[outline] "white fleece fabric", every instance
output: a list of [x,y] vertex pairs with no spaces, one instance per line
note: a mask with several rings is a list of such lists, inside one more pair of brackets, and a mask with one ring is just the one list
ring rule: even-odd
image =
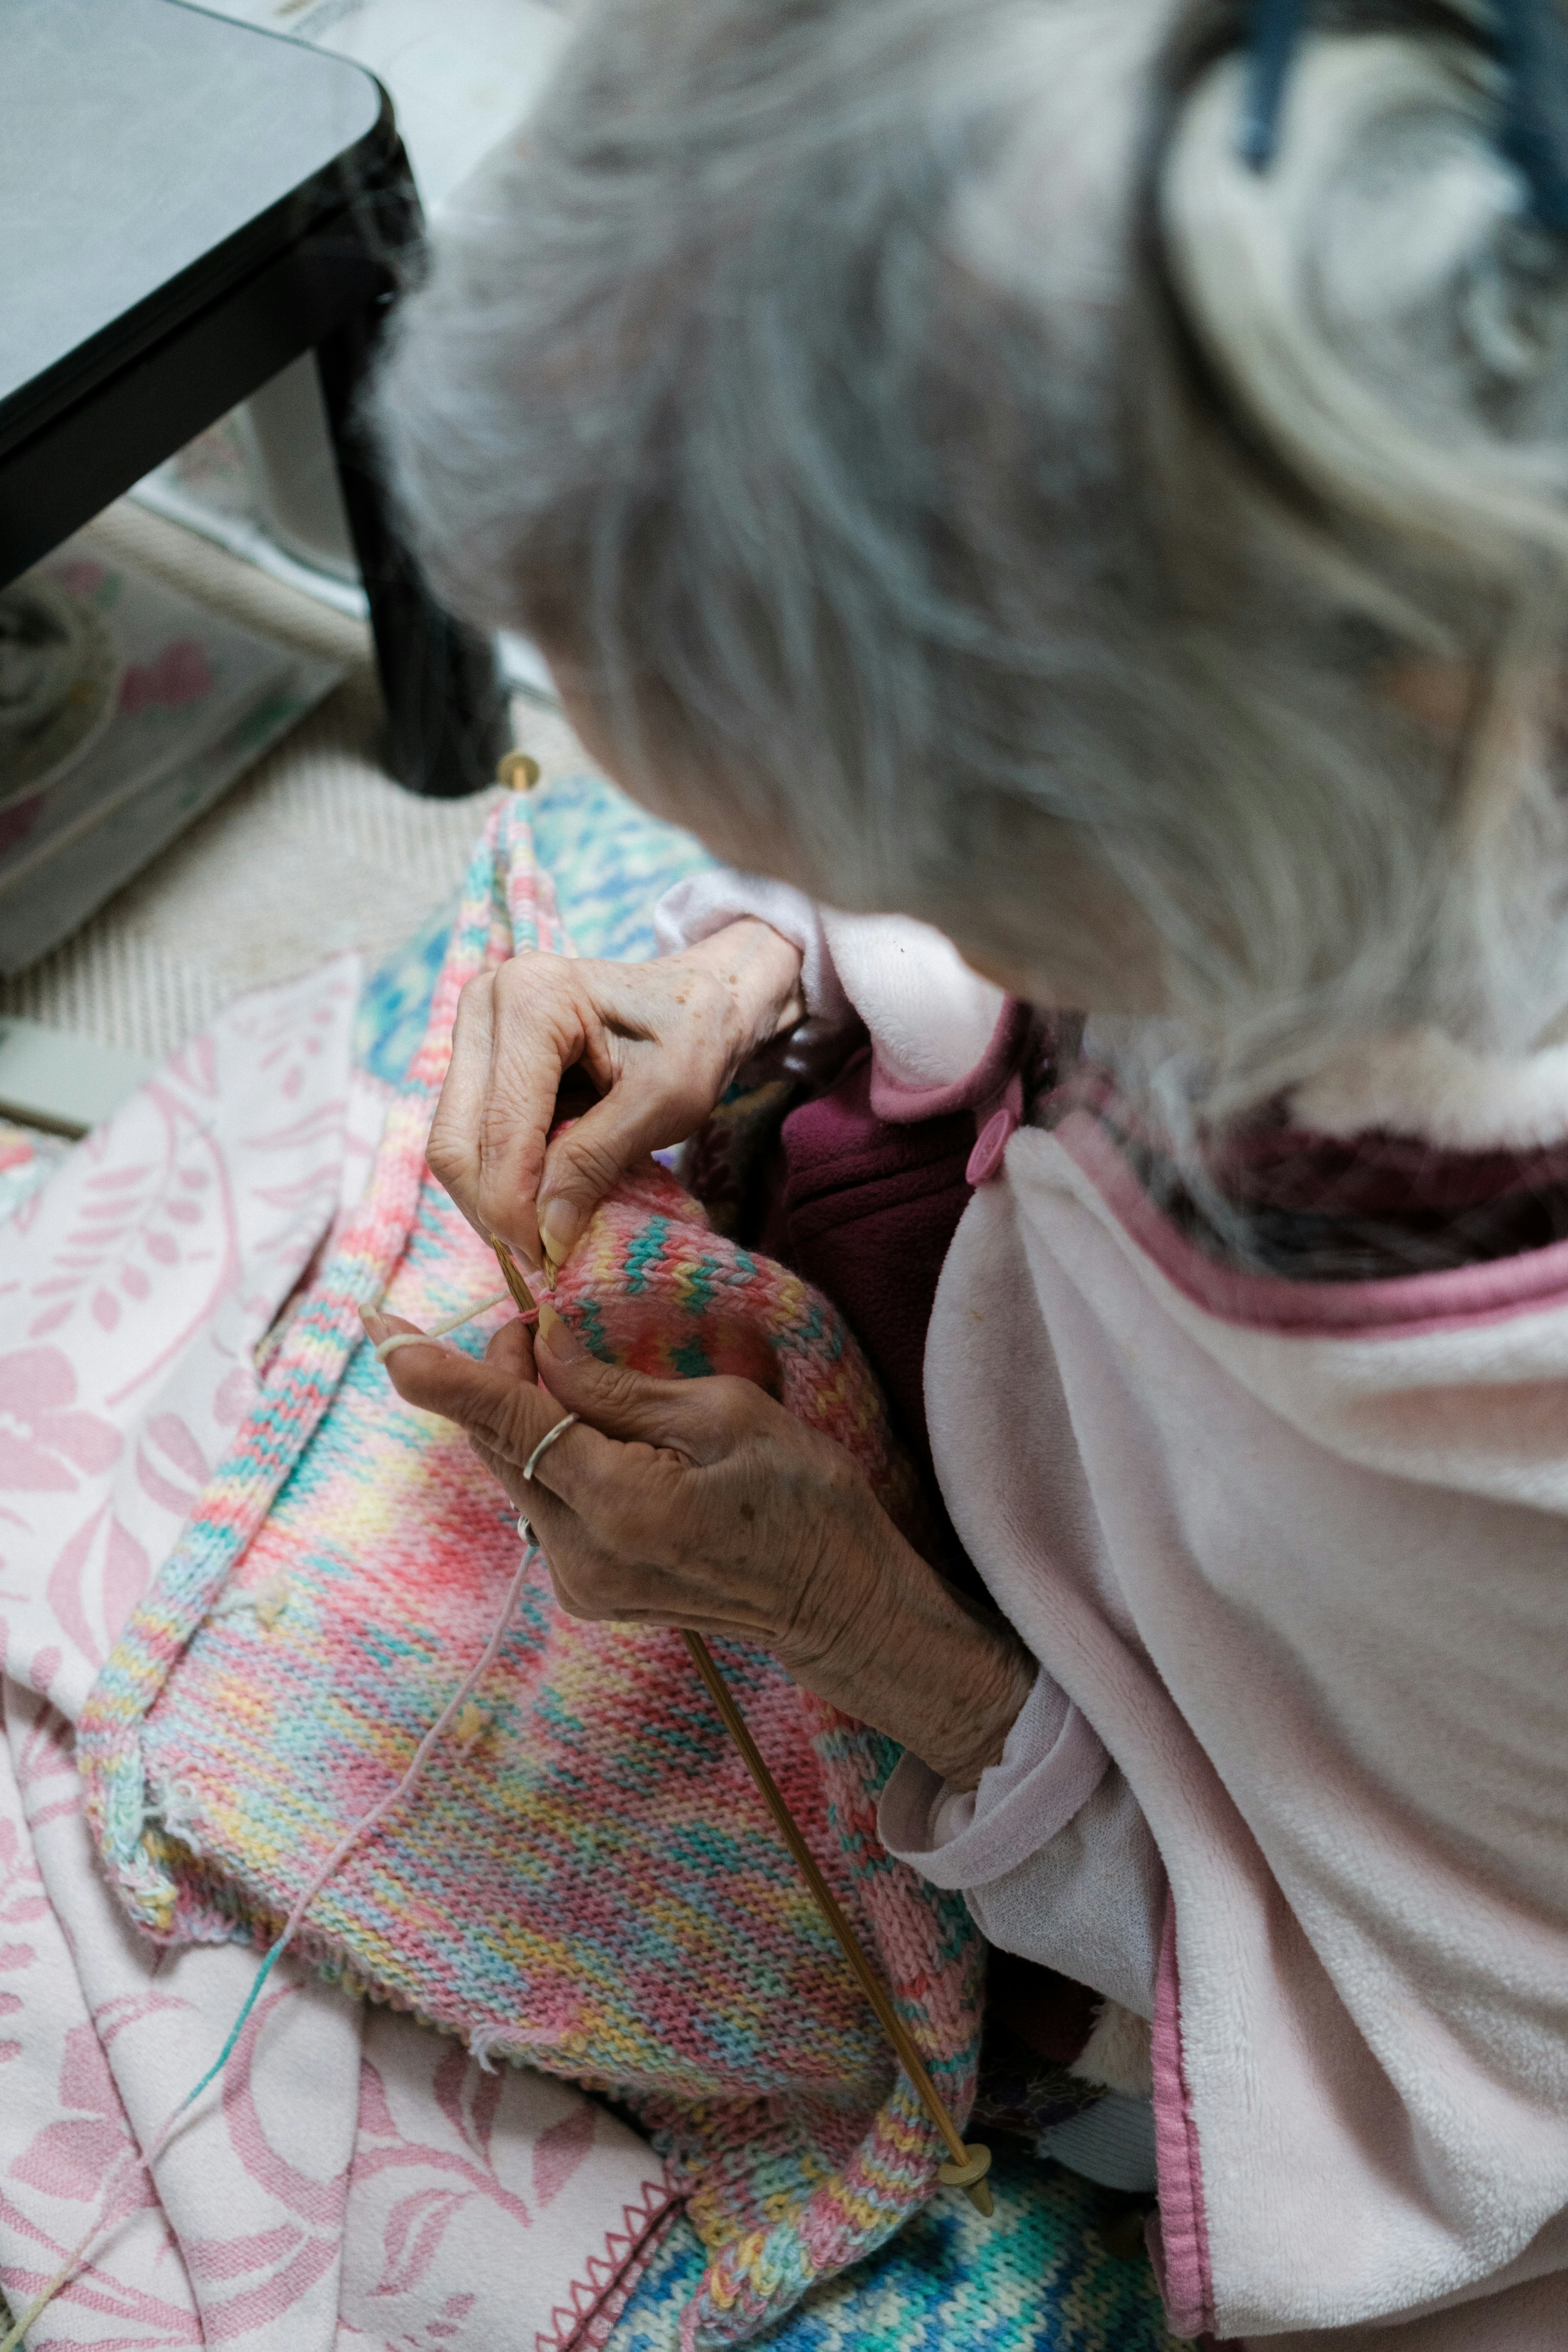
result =
[[1489,1060],[1432,1028],[1424,1028],[1369,1041],[1295,1089],[1290,1108],[1297,1123],[1320,1133],[1348,1137],[1374,1127],[1421,1134],[1436,1145],[1456,1150],[1510,1148],[1524,1150],[1552,1142],[1568,1131],[1568,1045],[1560,1045],[1513,1060]]
[[1087,1719],[1048,1672],[1042,1671],[1009,1736],[1003,1758],[972,1793],[953,1790],[911,1754],[900,1759],[882,1795],[879,1829],[889,1849],[940,1887],[963,1890],[969,1907],[988,1940],[1091,1986],[1144,2019],[1152,2019],[1165,1896],[1164,1874],[1142,1811]]
[[[964,1802],[906,1762],[887,1791],[889,1841],[942,1884],[959,1884],[989,1934],[1154,2017],[1162,2202],[1173,2325],[1286,2352],[1557,2352],[1568,2327],[1568,1244],[1499,1264],[1352,1286],[1236,1276],[1205,1260],[1144,1202],[1102,1128],[1078,1113],[1054,1133],[1022,1129],[962,1219],[936,1294],[925,1370],[930,1432],[943,1496],[972,1559],[1044,1669],[1001,1764]],[[847,967],[886,1080],[919,1087],[979,1028],[973,977],[933,954],[924,973],[942,1044],[919,1069],[910,1037],[914,938],[826,917],[811,931],[812,1003],[827,1007]],[[1503,1127],[1519,1118],[1519,1073],[1499,1088]],[[1465,1133],[1485,1128],[1470,1088]]]

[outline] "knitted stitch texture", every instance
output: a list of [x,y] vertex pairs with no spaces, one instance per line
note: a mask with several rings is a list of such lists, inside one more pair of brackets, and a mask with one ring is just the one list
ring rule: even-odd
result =
[[[1128,2218],[1119,2200],[1069,2172],[1000,2145],[989,2178],[994,2200],[994,2218],[983,2220],[961,2197],[934,2200],[889,2242],[850,2271],[817,2282],[767,2338],[767,2352],[1175,2352],[1150,2263],[1113,2252],[1103,2231],[1108,2221]],[[684,2309],[706,2260],[700,2242],[678,2213],[665,2231],[605,2346],[605,2352],[675,2352]]]
[[[679,1634],[564,1619],[539,1559],[500,1656],[409,1802],[327,1885],[300,1942],[328,1974],[461,2035],[480,2057],[500,2053],[618,2094],[644,2117],[668,2155],[710,2258],[682,2325],[688,2346],[737,2342],[885,2239],[931,2194],[942,2152],[695,1676]],[[454,1427],[401,1404],[357,1330],[357,1307],[380,1303],[424,1327],[494,1287],[494,1261],[424,1170],[424,1146],[463,981],[518,946],[568,947],[520,803],[492,816],[435,996],[428,1033],[392,1115],[372,1183],[289,1327],[255,1409],[94,1688],[78,1735],[90,1818],[105,1864],[133,1919],[162,1940],[269,1938],[331,1844],[395,1783],[491,1625],[518,1557],[511,1508]],[[605,1204],[559,1280],[556,1306],[595,1354],[668,1376],[742,1372],[843,1444],[906,1527],[919,1506],[867,1364],[830,1305],[786,1271],[719,1237],[671,1179],[650,1162]],[[798,1690],[766,1654],[721,1642],[715,1652],[803,1828],[959,2119],[973,2099],[981,1948],[966,1911],[889,1857],[875,1837],[875,1801],[896,1751]],[[502,1317],[494,1309],[468,1340],[478,1351]]]

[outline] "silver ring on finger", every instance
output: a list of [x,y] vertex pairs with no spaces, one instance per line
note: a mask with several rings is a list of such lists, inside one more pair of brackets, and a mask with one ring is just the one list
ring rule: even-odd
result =
[[567,1429],[578,1422],[580,1417],[573,1412],[566,1415],[546,1433],[534,1448],[522,1470],[521,1476],[524,1483],[531,1482],[537,1465],[543,1454],[564,1433]]

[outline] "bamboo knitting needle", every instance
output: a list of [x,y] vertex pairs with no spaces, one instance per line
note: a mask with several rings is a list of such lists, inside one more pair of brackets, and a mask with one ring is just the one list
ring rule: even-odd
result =
[[[991,2217],[994,2209],[987,2179],[992,2153],[982,2144],[964,2144],[912,2040],[816,1862],[746,1724],[701,1633],[683,1628],[684,1640],[721,1717],[821,1911],[950,2153],[950,2161],[939,2167],[942,2184],[960,2188],[984,2216]],[[494,1236],[491,1243],[510,1294],[525,1313],[535,1304],[506,1245]]]
[[536,1303],[528,1289],[510,1249],[499,1237],[491,1235],[491,1244],[508,1290],[521,1313],[530,1315],[535,1311]]
[[931,2117],[949,2148],[952,2160],[939,2168],[942,2183],[962,2188],[972,2203],[986,2217],[993,2214],[993,2200],[985,2176],[992,2163],[989,2148],[978,2144],[965,2146],[911,2038],[815,1859],[745,1722],[701,1633],[683,1629],[685,1642],[722,1719],[749,1769],[825,1918],[833,1932]]

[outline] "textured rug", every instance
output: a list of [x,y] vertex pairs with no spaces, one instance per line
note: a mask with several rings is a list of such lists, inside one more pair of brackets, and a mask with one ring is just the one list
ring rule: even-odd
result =
[[[155,1058],[172,1052],[243,990],[294,977],[332,953],[357,949],[372,968],[400,948],[427,917],[447,920],[493,793],[449,803],[420,799],[395,784],[378,760],[381,711],[366,628],[128,501],[104,516],[96,530],[121,556],[211,608],[343,668],[344,682],[205,815],[54,952],[0,987],[0,1013],[18,1013]],[[517,741],[553,777],[588,764],[562,720],[520,700],[513,710]]]

